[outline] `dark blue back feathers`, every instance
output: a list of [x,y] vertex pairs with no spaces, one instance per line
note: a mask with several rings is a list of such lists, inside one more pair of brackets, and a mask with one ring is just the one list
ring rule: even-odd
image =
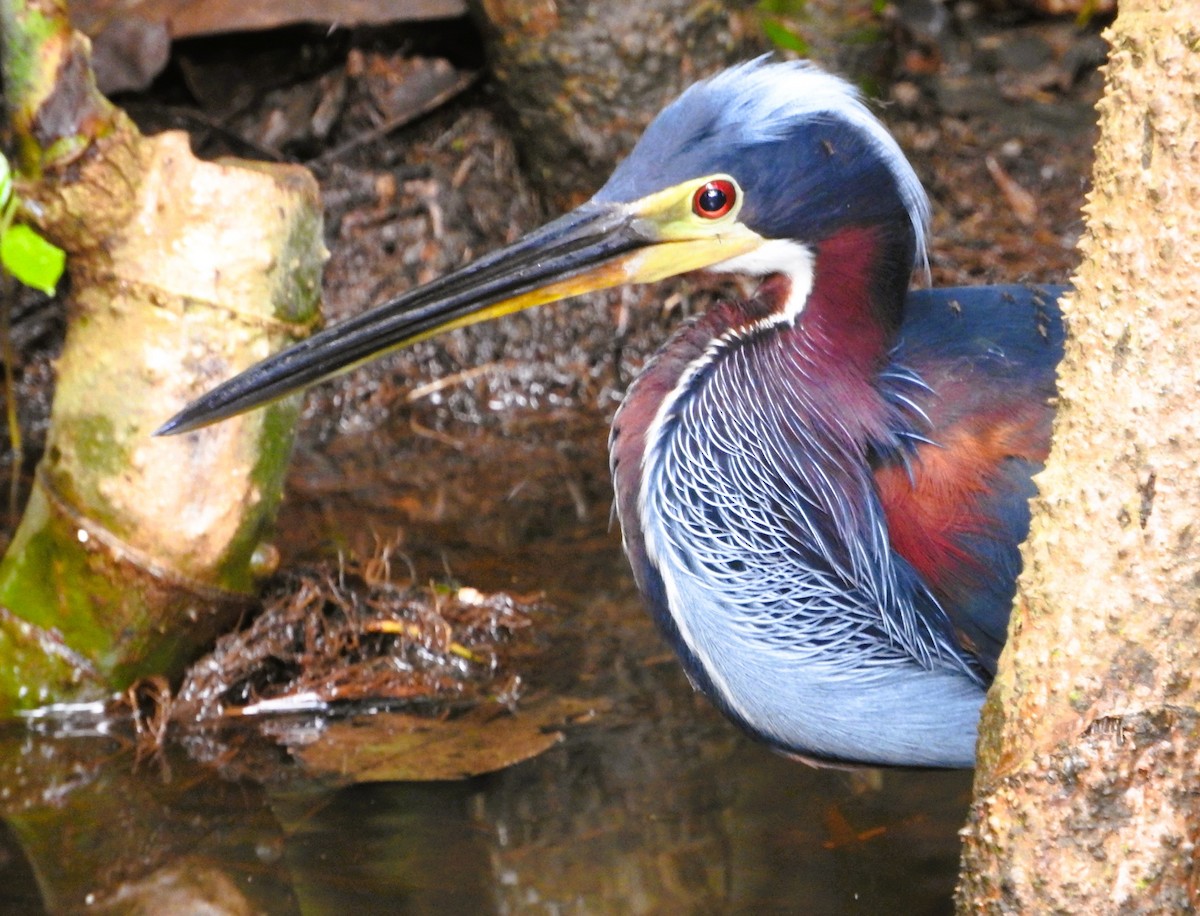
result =
[[1029,500],[1036,492],[1031,476],[1040,470],[1048,449],[1054,408],[1056,367],[1062,355],[1064,331],[1057,300],[1066,288],[1015,285],[914,291],[907,298],[905,315],[893,353],[895,362],[919,376],[930,389],[922,407],[929,420],[928,444],[921,444],[910,458],[885,460],[876,471],[895,549],[917,568],[985,669],[993,673],[1003,643],[1020,563],[1019,546],[1029,532]]

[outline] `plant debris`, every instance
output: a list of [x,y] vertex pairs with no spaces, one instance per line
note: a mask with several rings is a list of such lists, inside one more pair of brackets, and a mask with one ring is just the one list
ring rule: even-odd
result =
[[605,700],[568,695],[563,672],[578,671],[570,640],[556,639],[552,650],[541,634],[553,629],[553,608],[535,598],[464,588],[402,586],[391,581],[390,548],[378,550],[365,562],[341,560],[282,572],[268,585],[261,613],[243,628],[220,639],[211,653],[192,666],[175,697],[160,678],[134,684],[123,699],[124,710],[106,710],[109,723],[131,710],[139,758],[161,757],[169,740],[181,741],[192,759],[215,765],[226,777],[273,782],[299,777],[352,782],[459,779],[502,768],[536,755],[559,743],[568,724],[587,721],[609,705]]
[[386,576],[386,563],[378,559],[364,563],[352,561],[291,570],[275,577],[265,596],[263,612],[244,629],[221,638],[212,652],[193,666],[172,705],[171,718],[180,723],[273,713],[324,712],[401,709],[435,718],[483,704],[497,704],[512,711],[522,692],[521,665],[535,657],[533,617],[545,606],[503,593],[484,594],[472,588],[407,587],[392,583]]

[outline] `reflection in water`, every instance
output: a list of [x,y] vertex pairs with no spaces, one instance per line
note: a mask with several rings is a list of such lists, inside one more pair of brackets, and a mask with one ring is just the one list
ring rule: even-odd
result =
[[[298,783],[275,789],[225,780],[176,753],[157,765],[135,767],[130,753],[104,754],[86,774],[70,763],[77,784],[9,819],[25,850],[8,839],[0,853],[0,912],[36,912],[25,856],[34,865],[52,912],[161,912],[167,887],[192,904],[204,899],[213,912],[334,913],[918,913],[949,912],[957,855],[956,829],[965,812],[968,774],[886,773],[880,787],[868,787],[852,773],[814,770],[786,761],[733,734],[725,722],[696,704],[671,665],[647,668],[660,691],[656,705],[688,712],[685,717],[582,727],[541,758],[467,782],[369,785],[332,790]],[[202,870],[209,873],[182,891],[169,878]],[[127,907],[137,894],[158,906]],[[108,910],[94,905],[115,897],[123,904]],[[64,756],[79,761],[78,747]]]
[[[546,667],[570,678],[573,693],[604,700],[606,712],[542,756],[494,774],[459,783],[382,784],[332,788],[307,781],[279,752],[253,759],[253,773],[223,779],[217,763],[198,763],[178,744],[161,759],[138,762],[129,744],[112,737],[34,736],[19,730],[0,731],[0,804],[9,832],[0,832],[0,912],[106,912],[200,911],[232,913],[571,914],[949,913],[958,855],[957,830],[966,812],[970,774],[887,772],[873,784],[861,774],[816,770],[778,758],[740,735],[692,691],[639,605],[607,518],[608,504],[601,431],[584,461],[550,461],[530,444],[510,443],[513,454],[495,456],[501,444],[488,440],[490,480],[481,480],[479,455],[463,455],[460,442],[440,455],[404,456],[401,446],[341,446],[348,455],[388,455],[387,464],[353,474],[341,463],[324,482],[302,454],[295,486],[309,501],[294,500],[280,527],[294,539],[282,546],[293,556],[330,541],[369,553],[373,534],[406,530],[408,551],[423,582],[449,568],[460,580],[484,589],[541,590],[563,611]],[[337,481],[370,486],[357,494]]]
[[19,913],[34,916],[45,911],[35,877],[15,835],[6,823],[0,826],[0,913]]
[[[795,766],[741,742],[725,760],[669,762],[640,749],[650,737],[633,728],[612,739],[566,752],[571,790],[552,792],[553,802],[572,804],[552,819],[533,806],[545,796],[530,796],[517,771],[500,776],[503,788],[484,799],[497,835],[498,876],[505,912],[523,912],[537,902],[548,912],[599,913],[925,913],[948,912],[958,851],[953,825],[962,815],[963,792],[908,779],[890,787],[885,797],[857,797],[852,782],[840,774],[799,773]],[[921,803],[949,789],[957,803],[922,811]],[[846,836],[826,828],[830,819],[854,825]]]
[[717,760],[668,762],[653,751],[654,738],[639,728],[589,731],[538,760],[467,784],[360,787],[346,790],[289,829],[289,857],[306,912],[499,913],[621,914],[656,913],[948,913],[957,855],[955,825],[961,817],[968,782],[964,777],[902,776],[880,794],[860,794],[845,774],[800,773],[796,766],[739,741]]
[[277,797],[271,802],[288,835],[286,860],[295,878],[295,889],[306,914],[410,914],[414,916],[441,914],[488,914],[496,911],[487,837],[471,820],[470,810],[479,788],[471,781],[455,783],[420,783],[349,787],[317,799],[307,793]]
[[264,789],[255,783],[222,780],[208,767],[193,763],[179,748],[149,760],[139,760],[129,740],[97,733],[31,734],[9,726],[0,732],[0,772],[5,820],[15,843],[0,856],[0,912],[30,912],[16,906],[31,896],[27,876],[35,877],[44,910],[53,913],[296,913],[290,875],[279,863],[284,840],[278,823],[265,805]]

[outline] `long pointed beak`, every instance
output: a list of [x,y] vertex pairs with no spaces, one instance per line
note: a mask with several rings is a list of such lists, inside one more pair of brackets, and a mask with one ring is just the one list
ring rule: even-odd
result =
[[193,401],[156,431],[155,435],[179,434],[251,410],[385,353],[445,331],[589,291],[632,282],[647,282],[720,262],[748,250],[762,239],[750,232],[695,239],[664,238],[656,221],[641,216],[636,205],[589,203],[472,264],[319,333],[256,364]]

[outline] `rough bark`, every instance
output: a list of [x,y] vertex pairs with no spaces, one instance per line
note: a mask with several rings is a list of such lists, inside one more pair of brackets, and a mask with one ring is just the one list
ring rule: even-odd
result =
[[1071,336],[1060,372],[1060,408],[1050,460],[1040,483],[1009,644],[984,715],[974,803],[966,832],[959,909],[965,913],[1193,913],[1200,904],[1196,844],[1200,837],[1200,316],[1196,279],[1200,268],[1200,12],[1195,2],[1129,0],[1108,34],[1112,49],[1100,114],[1101,130],[1075,293],[1065,305]]
[[651,118],[698,78],[771,49],[764,33],[774,35],[791,49],[857,81],[875,85],[883,76],[890,53],[878,5],[871,0],[809,0],[803,3],[742,0],[717,4],[701,0],[644,0],[638,3],[598,3],[593,0],[469,0],[468,4],[483,33],[492,74],[503,87],[504,102],[513,114],[513,132],[531,180],[555,212],[571,208],[593,193],[634,144]]

